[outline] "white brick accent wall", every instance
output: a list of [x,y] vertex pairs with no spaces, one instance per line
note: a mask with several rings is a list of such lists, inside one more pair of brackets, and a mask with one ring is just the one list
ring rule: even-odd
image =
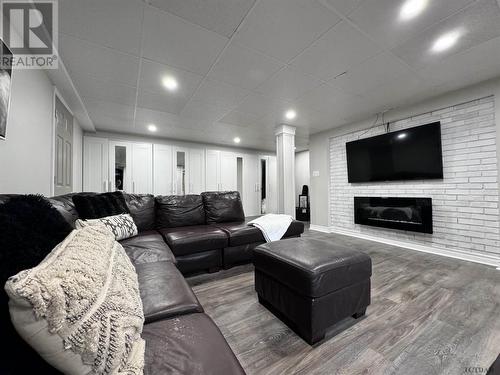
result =
[[[442,133],[444,180],[407,181],[382,183],[348,183],[345,142],[385,133],[385,126],[377,126],[368,131],[358,131],[330,139],[330,224],[333,230],[356,233],[414,244],[480,255],[500,255],[499,193],[497,160],[494,97],[491,96],[451,107],[434,111],[391,123],[390,130],[395,131],[437,121],[441,121]],[[354,224],[354,196],[429,197],[433,199],[434,234],[425,234],[379,228]]]

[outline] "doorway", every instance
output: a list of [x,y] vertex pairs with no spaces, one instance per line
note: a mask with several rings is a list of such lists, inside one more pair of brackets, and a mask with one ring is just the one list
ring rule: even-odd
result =
[[54,161],[54,195],[61,195],[71,193],[73,190],[73,185],[72,181],[73,177],[73,116],[67,107],[66,107],[56,94],[55,96],[54,118],[55,126],[55,145],[54,150],[55,154]]

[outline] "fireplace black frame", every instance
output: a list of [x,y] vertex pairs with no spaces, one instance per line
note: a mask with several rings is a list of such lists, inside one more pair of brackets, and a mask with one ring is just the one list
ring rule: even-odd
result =
[[[366,225],[385,228],[432,234],[433,230],[432,198],[422,198],[378,197],[354,197],[354,220],[356,224]],[[421,217],[421,222],[414,222],[383,219],[372,217],[367,219],[363,213],[367,205],[378,208],[382,207],[389,208],[401,208],[418,207]]]

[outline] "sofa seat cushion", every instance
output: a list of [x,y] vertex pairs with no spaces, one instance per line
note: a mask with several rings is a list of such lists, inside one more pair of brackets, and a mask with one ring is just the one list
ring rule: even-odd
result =
[[175,316],[191,313],[200,312],[204,312],[196,297],[182,275],[173,263],[169,262],[156,262],[154,263],[146,263],[136,264],[136,270],[138,277],[140,294],[142,301],[144,314],[146,323]]
[[168,245],[176,256],[192,254],[209,250],[221,249],[228,246],[228,238],[225,232],[215,226],[205,225],[200,225],[196,226],[191,226],[175,228],[166,228],[159,230],[165,239]]
[[255,248],[253,256],[254,265],[256,269],[272,277],[301,295],[312,298],[317,298],[370,278],[372,271],[371,258],[364,253],[342,245],[337,244],[333,241],[318,240],[311,238],[292,238],[260,245]]
[[176,262],[175,257],[161,235],[155,231],[149,231],[147,232],[141,232],[138,236],[127,239],[120,242],[134,265],[145,263],[150,263],[154,262],[167,261],[174,263]]
[[229,237],[229,246],[232,247],[238,246],[245,245],[257,242],[266,242],[264,237],[261,231],[257,228],[244,222],[235,222],[231,223],[226,223],[216,224],[216,226],[226,232]]
[[144,326],[143,335],[146,341],[146,347],[144,375],[170,374],[229,375],[246,374],[218,328],[206,314],[197,313],[155,322]]

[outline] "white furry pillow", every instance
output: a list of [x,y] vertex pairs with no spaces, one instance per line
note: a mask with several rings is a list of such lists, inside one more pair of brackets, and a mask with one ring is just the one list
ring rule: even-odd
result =
[[10,299],[9,304],[11,319],[18,333],[48,362],[60,371],[67,374],[143,374],[145,344],[141,336],[144,318],[135,269],[121,246],[104,226],[90,226],[73,232],[62,242],[36,267],[22,271],[8,280],[5,287]]
[[75,225],[76,229],[80,229],[87,226],[104,225],[114,234],[116,240],[118,241],[138,235],[138,230],[136,225],[133,219],[130,214],[120,214],[118,215],[111,216],[95,219],[82,220],[80,219],[76,220]]

